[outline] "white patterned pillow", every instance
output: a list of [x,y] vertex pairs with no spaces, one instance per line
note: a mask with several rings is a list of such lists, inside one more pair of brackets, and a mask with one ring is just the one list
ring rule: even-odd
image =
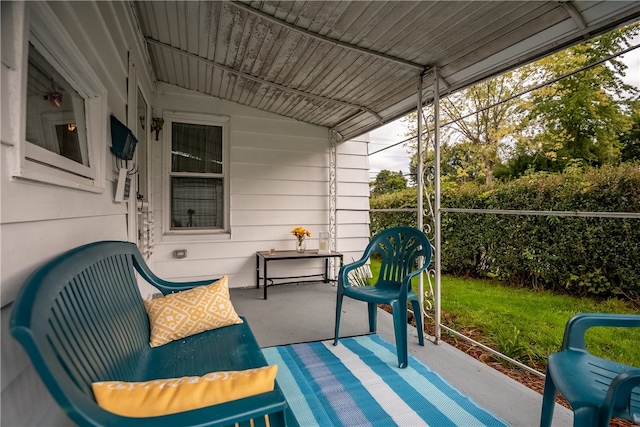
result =
[[145,303],[151,327],[150,334],[150,346],[155,347],[202,332],[244,322],[237,314],[230,300],[227,275],[214,283],[167,295]]

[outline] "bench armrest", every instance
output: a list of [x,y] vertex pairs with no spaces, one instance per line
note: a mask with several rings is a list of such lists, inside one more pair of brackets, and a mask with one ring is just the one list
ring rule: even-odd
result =
[[577,351],[586,351],[586,347],[584,338],[587,330],[592,327],[640,327],[640,315],[589,313],[584,313],[573,316],[566,324],[562,346],[561,350],[571,349]]
[[132,251],[134,266],[139,275],[152,285],[157,288],[165,295],[193,288],[197,286],[208,285],[220,278],[215,278],[203,280],[186,282],[175,282],[162,279],[157,276],[151,271],[138,251]]

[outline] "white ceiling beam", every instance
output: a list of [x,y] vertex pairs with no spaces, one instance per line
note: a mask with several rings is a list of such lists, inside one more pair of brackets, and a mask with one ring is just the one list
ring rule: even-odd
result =
[[561,6],[564,8],[580,30],[583,31],[583,37],[588,40],[590,36],[588,34],[585,30],[587,30],[588,26],[585,19],[575,6],[573,1],[560,1]]

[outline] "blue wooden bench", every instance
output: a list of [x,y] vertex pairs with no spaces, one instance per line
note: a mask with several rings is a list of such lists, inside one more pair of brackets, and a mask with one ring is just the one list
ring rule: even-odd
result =
[[241,426],[264,426],[266,414],[271,426],[296,424],[287,407],[286,401],[276,382],[274,391],[217,405],[159,417],[133,418],[116,415],[101,408],[93,398],[91,382],[116,380],[125,381],[140,381],[187,376],[201,376],[209,372],[250,369],[268,365],[247,322],[201,333],[154,348],[149,347],[149,321],[137,284],[135,272],[165,294],[211,283],[211,280],[185,283],[168,282],[159,278],[151,272],[133,243],[112,241],[91,243],[68,251],[42,266],[28,279],[14,304],[10,326],[11,333],[24,347],[43,382],[64,411],[77,425],[170,426],[225,426],[237,423]]

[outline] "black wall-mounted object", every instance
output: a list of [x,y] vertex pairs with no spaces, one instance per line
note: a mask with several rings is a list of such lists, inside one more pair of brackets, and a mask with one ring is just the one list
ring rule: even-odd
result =
[[111,114],[111,126],[112,144],[111,151],[119,158],[125,160],[132,160],[135,150],[138,141],[129,128],[128,128],[114,116]]

